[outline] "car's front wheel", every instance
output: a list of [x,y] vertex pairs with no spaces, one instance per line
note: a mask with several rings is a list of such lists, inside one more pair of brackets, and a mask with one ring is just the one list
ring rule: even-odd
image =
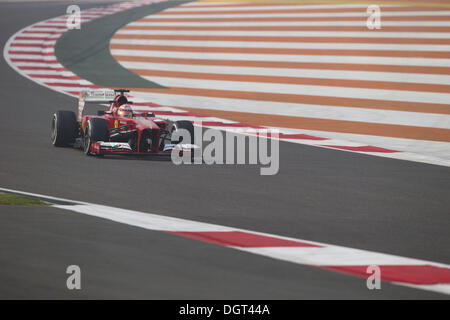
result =
[[84,133],[84,153],[88,155],[91,154],[90,150],[92,143],[99,141],[103,141],[105,142],[109,141],[109,129],[108,124],[106,120],[101,118],[92,118],[87,121],[86,126]]

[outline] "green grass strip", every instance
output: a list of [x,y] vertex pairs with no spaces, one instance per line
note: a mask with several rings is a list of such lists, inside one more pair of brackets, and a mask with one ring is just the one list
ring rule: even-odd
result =
[[7,193],[0,193],[0,205],[47,205],[49,204],[38,199],[20,195]]

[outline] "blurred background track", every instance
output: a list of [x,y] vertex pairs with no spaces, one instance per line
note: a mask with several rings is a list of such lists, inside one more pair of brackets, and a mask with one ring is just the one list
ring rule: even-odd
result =
[[[143,78],[170,89],[136,89],[151,94],[153,101],[191,112],[255,125],[277,127],[284,132],[347,140],[395,150],[411,152],[450,160],[450,1],[371,1],[214,1],[197,1],[162,11],[126,25],[115,34],[110,45],[112,54],[122,65]],[[366,25],[368,4],[381,6],[381,29],[369,30]]]

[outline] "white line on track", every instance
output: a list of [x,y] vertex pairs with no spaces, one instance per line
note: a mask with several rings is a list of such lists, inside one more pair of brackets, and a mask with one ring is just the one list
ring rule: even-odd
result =
[[[49,83],[71,84],[89,85],[93,83],[83,79],[82,80],[72,79],[62,79],[57,77],[53,78],[44,78],[34,77],[41,79],[41,81]],[[32,72],[28,74],[34,74],[34,72]]]
[[119,29],[115,34],[144,35],[194,35],[203,36],[207,35],[214,36],[244,36],[287,37],[329,37],[333,38],[350,37],[367,38],[369,43],[371,38],[409,38],[418,39],[423,38],[450,39],[450,33],[440,32],[369,32],[365,31],[357,32],[335,31],[265,31],[243,30],[232,31],[222,30],[156,30],[148,30]]
[[[40,47],[49,45],[53,45],[56,44],[57,39],[51,40],[47,40],[43,41],[39,39],[27,40],[19,40],[21,39],[13,41],[16,44],[22,44],[35,45]],[[18,46],[12,46],[14,48]]]
[[35,26],[30,29],[30,31],[42,33],[61,33],[66,31],[69,30],[67,27],[61,28],[57,28],[52,25],[42,25],[44,26],[37,27]]
[[139,62],[121,61],[119,63],[128,69],[151,70],[205,73],[240,75],[255,75],[268,76],[291,77],[302,77],[324,79],[337,79],[358,80],[383,81],[409,83],[418,83],[441,84],[450,85],[450,75],[430,74],[407,73],[391,72],[376,72],[336,70],[310,69],[290,68],[239,67],[231,66],[198,65],[162,63]]
[[[21,70],[21,73],[32,73],[36,71],[36,72],[41,68],[40,70],[43,71],[47,70],[47,68],[55,69],[58,73],[65,72],[63,71],[56,70],[57,69],[63,68],[63,66],[59,64],[57,60],[50,60],[49,58],[48,62],[44,63],[30,62],[15,62],[14,64],[18,67],[32,67],[37,69],[35,70]],[[53,63],[53,62],[57,62],[58,63]],[[70,74],[73,75],[73,73]]]
[[22,53],[33,52],[50,53],[54,53],[54,47],[45,48],[39,47],[20,47],[12,46],[11,49],[12,51],[17,52],[24,52]]
[[[300,9],[304,10],[315,9],[330,9],[353,8],[360,8],[363,10],[367,8],[367,5],[349,4],[325,5],[298,4],[286,5],[280,5],[272,6],[268,5],[256,6],[239,6],[231,5],[231,3],[223,3],[228,5],[224,7],[220,7],[218,3],[214,6],[201,8],[197,7],[203,5],[206,3],[198,2],[190,2],[192,3],[185,4],[165,10],[165,11],[170,12],[178,12],[205,11],[262,11],[294,9]],[[208,3],[208,5],[212,5],[214,3]]]
[[381,64],[388,65],[423,66],[450,67],[450,55],[448,59],[395,57],[349,56],[319,55],[300,55],[278,54],[253,54],[231,53],[205,52],[187,52],[163,50],[141,50],[111,49],[112,55],[120,55],[142,57],[160,57],[173,58],[196,59],[226,60],[251,61],[273,61],[319,63],[338,63],[361,64],[369,64],[376,65]]
[[303,95],[324,96],[324,91],[326,96],[333,97],[349,98],[383,100],[428,103],[448,104],[450,100],[450,93],[444,93],[394,90],[342,87],[307,85],[283,84],[283,87],[276,83],[269,83],[238,81],[230,81],[186,78],[154,76],[144,76],[145,79],[156,82],[167,87],[186,87],[186,79],[189,79],[189,88],[225,90],[255,92],[268,92],[284,94]]
[[314,42],[279,42],[239,41],[226,41],[182,40],[141,39],[122,39],[114,38],[109,42],[113,44],[142,45],[171,46],[202,47],[237,48],[272,48],[324,50],[355,50],[400,51],[434,51],[439,52],[450,51],[450,45],[399,44],[391,44],[351,43],[340,43],[331,41],[322,43]]
[[[243,21],[217,22],[206,22],[198,21],[192,18],[192,22],[164,22],[156,20],[153,22],[134,22],[129,24],[129,26],[177,26],[182,27],[195,26],[199,27],[240,26],[261,26],[262,21],[247,22]],[[366,20],[362,21],[289,21],[265,21],[263,26],[328,26],[332,27],[347,26],[357,26],[366,28]],[[383,27],[399,26],[418,27],[430,26],[433,27],[446,27],[450,26],[450,21],[383,21]]]
[[[20,34],[19,37],[23,37],[25,36],[29,38],[45,38],[46,40],[46,41],[54,39],[55,40],[57,40],[60,36],[60,34],[56,34],[43,32],[44,33],[36,33]],[[19,41],[21,40],[14,40],[14,42]]]
[[[147,16],[144,18],[153,20],[164,19],[190,19],[231,18],[231,19],[238,18],[260,18],[258,17],[267,18],[306,18],[337,17],[341,18],[352,17],[359,17],[363,19],[367,19],[368,15],[363,8],[360,12],[334,12],[318,13],[314,12],[308,13],[292,13],[288,12],[284,13],[260,13],[220,14],[219,12],[216,14],[207,13],[203,14],[155,14]],[[396,12],[382,11],[382,17],[400,16],[413,18],[417,16],[431,16],[426,20],[431,20],[435,17],[444,16],[450,16],[450,10],[443,10],[441,11],[412,11]],[[169,10],[164,12],[170,12]]]
[[[178,107],[184,107],[188,108],[194,106],[199,109],[223,110],[228,111],[287,116],[306,117],[323,119],[355,121],[374,123],[382,123],[396,125],[401,125],[418,126],[440,128],[446,129],[450,128],[450,115],[433,114],[372,109],[357,108],[326,105],[318,105],[298,103],[288,103],[265,101],[252,100],[224,98],[213,98],[197,96],[177,95],[152,92],[153,102],[165,105],[174,105]],[[142,94],[137,92],[133,94],[139,98]]]
[[433,155],[440,158],[445,162],[450,163],[450,153],[446,150],[450,150],[450,142],[444,142],[410,139],[387,137],[365,135],[349,133],[341,133],[329,131],[325,132],[324,131],[299,129],[277,128],[280,132],[296,134],[307,134],[313,136],[321,137],[323,136],[334,140],[349,141],[357,141],[362,142],[363,140],[366,144],[373,145],[381,145],[387,149],[396,150],[402,150],[408,153],[414,153],[416,154],[421,153],[425,155]]
[[[27,74],[45,75],[52,76],[50,75],[59,76],[65,76],[69,77],[74,76],[72,72],[68,71],[68,72],[56,70],[22,70]],[[83,81],[88,81],[86,80],[85,80]]]

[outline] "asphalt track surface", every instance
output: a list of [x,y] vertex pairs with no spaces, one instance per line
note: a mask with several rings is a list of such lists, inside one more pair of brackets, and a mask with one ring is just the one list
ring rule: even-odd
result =
[[[50,118],[56,109],[74,109],[76,100],[40,86],[21,76],[2,61],[0,69],[2,106],[0,120],[1,145],[0,168],[0,183],[2,187],[206,222],[362,249],[446,263],[450,263],[449,242],[450,168],[280,142],[280,172],[273,176],[259,176],[259,166],[212,165],[176,166],[169,161],[116,158],[99,159],[86,156],[77,150],[53,148],[49,140]],[[440,294],[382,283],[382,290],[368,290],[364,279],[306,266],[275,260],[159,232],[154,232],[47,207],[2,207],[0,213],[0,298],[129,298],[174,299],[220,298],[224,299],[379,298],[447,298]],[[63,14],[68,4],[63,3],[0,3],[1,47],[18,30],[35,22]],[[66,266],[77,263],[82,269],[82,291],[68,291],[65,286]]]

